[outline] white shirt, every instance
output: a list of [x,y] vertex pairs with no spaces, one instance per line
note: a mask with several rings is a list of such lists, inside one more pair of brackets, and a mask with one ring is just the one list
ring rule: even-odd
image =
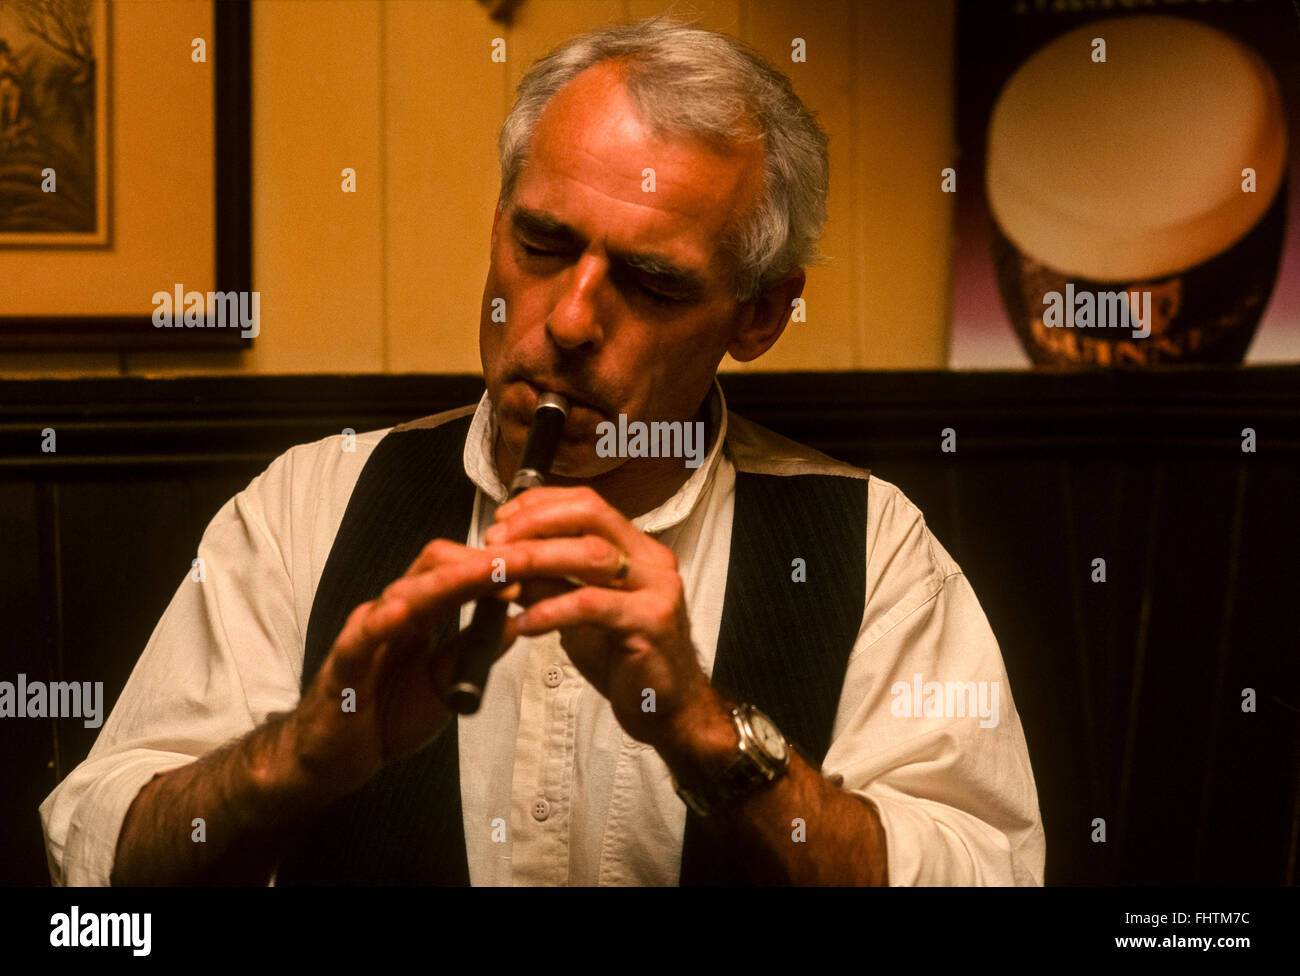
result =
[[[895,486],[871,475],[868,482],[866,603],[850,659],[822,773],[874,803],[884,826],[890,884],[1042,884],[1045,842],[1027,749],[996,640],[965,576],[926,527],[923,517]],[[354,447],[339,435],[292,447],[221,508],[206,529],[197,551],[204,573],[191,569],[167,607],[90,753],[40,806],[52,878],[56,884],[108,884],[121,824],[137,792],[157,773],[182,766],[298,703],[308,620],[319,580],[360,470],[387,429],[356,435]],[[481,710],[458,720],[462,802],[472,884],[676,884],[686,812],[656,751],[623,733],[607,701],[576,671],[554,634],[519,640],[493,668]],[[730,414],[717,384],[709,403],[716,436],[705,460],[672,497],[633,523],[675,552],[701,666],[711,674],[727,577],[736,470],[782,475],[835,473],[863,479],[868,475]],[[478,488],[468,542],[477,545],[507,493],[492,464],[495,428],[487,395],[477,404],[416,423],[439,423],[475,412],[464,451],[465,470]]]

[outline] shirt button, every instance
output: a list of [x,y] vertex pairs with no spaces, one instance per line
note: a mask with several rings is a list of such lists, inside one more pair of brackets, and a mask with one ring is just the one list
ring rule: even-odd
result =
[[535,820],[540,821],[546,820],[549,815],[550,809],[550,803],[543,797],[539,797],[533,802],[532,809],[532,814]]
[[543,676],[545,685],[550,688],[554,688],[560,685],[564,679],[563,671],[560,667],[553,665],[546,668]]

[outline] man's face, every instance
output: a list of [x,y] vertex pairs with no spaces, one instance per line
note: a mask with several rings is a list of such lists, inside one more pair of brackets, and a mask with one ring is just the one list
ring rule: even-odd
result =
[[[540,118],[511,202],[494,216],[491,261],[481,308],[480,349],[485,378],[505,448],[516,460],[521,454],[540,389],[568,394],[571,410],[554,473],[588,479],[624,462],[595,454],[596,424],[626,414],[628,421],[690,421],[704,400],[721,357],[753,310],[734,301],[734,263],[719,248],[725,233],[750,209],[762,186],[762,143],[752,142],[723,151],[699,140],[661,141],[640,121],[611,64],[589,68],[553,97]],[[505,323],[491,321],[496,298],[505,299]]]

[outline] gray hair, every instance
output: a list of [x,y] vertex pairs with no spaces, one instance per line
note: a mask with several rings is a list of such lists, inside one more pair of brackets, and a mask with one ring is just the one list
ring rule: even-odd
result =
[[797,266],[817,263],[816,244],[825,220],[829,177],[828,136],[795,93],[788,78],[749,45],[724,34],[657,17],[596,29],[565,42],[531,66],[517,88],[517,98],[502,127],[498,141],[502,206],[510,201],[527,154],[537,120],[552,97],[579,74],[597,64],[617,60],[624,68],[623,83],[635,107],[657,135],[696,135],[717,142],[762,138],[765,151],[765,173],[759,201],[737,224],[721,246],[736,259],[736,300],[749,302]]

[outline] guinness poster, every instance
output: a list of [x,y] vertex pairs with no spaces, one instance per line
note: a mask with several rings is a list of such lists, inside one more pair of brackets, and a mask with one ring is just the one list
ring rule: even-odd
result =
[[1095,369],[1300,361],[1300,72],[1300,18],[1292,0],[1236,0],[1207,4],[1154,0],[1142,3],[1075,3],[1040,0],[967,1],[959,7],[957,84],[956,249],[950,366],[961,369],[1000,368]]

